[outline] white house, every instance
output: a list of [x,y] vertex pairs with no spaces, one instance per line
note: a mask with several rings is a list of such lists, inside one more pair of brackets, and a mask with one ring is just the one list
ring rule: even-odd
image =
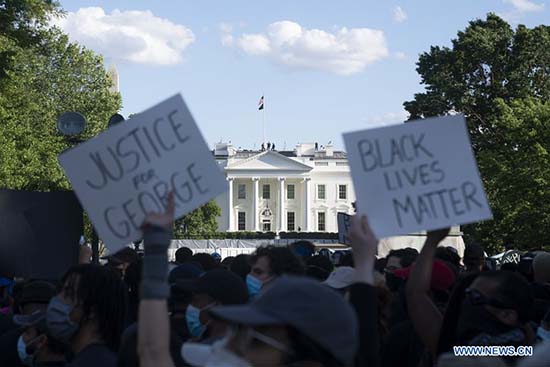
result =
[[229,191],[215,199],[222,209],[222,215],[218,219],[218,231],[327,232],[337,232],[337,212],[353,213],[352,204],[355,200],[349,168],[345,152],[335,151],[331,144],[321,147],[314,143],[298,144],[293,151],[266,150],[262,151],[237,150],[230,144],[218,143],[213,152],[218,163],[224,169],[229,185]]

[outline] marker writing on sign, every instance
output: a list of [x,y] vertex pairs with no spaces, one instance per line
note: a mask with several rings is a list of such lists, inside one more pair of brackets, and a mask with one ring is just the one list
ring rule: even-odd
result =
[[444,188],[421,194],[413,197],[407,195],[402,199],[393,198],[392,201],[394,212],[399,226],[403,227],[404,217],[413,217],[417,224],[422,225],[427,220],[433,220],[444,217],[445,218],[460,216],[476,208],[483,208],[476,185],[467,180],[458,187]]
[[92,152],[89,156],[99,174],[99,178],[94,180],[88,179],[85,182],[89,187],[97,190],[101,190],[110,182],[116,182],[121,180],[124,176],[137,170],[143,161],[149,163],[155,158],[161,158],[164,153],[172,151],[179,144],[183,144],[191,138],[182,132],[184,125],[176,119],[177,110],[174,110],[165,117],[158,118],[149,126],[140,127],[133,129],[124,136],[120,137],[113,146],[109,146],[103,151]]
[[[202,181],[202,177],[195,170],[195,164],[191,163],[182,171],[176,172],[172,174],[168,182],[160,181],[138,193],[131,198],[122,202],[116,206],[110,206],[104,209],[103,213],[103,217],[107,226],[114,236],[123,239],[127,238],[133,229],[138,230],[149,211],[162,212],[166,209],[168,193],[172,190],[174,192],[176,207],[189,203],[198,195],[205,195],[209,190]],[[121,217],[124,219],[116,221],[115,218]]]
[[398,162],[410,162],[423,157],[433,158],[433,154],[423,145],[424,133],[418,135],[412,134],[407,134],[403,135],[399,138],[392,138],[387,146],[388,151],[384,151],[381,147],[382,144],[376,138],[373,142],[367,139],[363,139],[358,142],[358,148],[360,155],[363,169],[366,173],[377,168],[387,168],[392,166]]

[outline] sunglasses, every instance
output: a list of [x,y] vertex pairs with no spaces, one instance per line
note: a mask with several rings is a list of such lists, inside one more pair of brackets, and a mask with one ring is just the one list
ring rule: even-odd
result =
[[489,305],[501,309],[512,309],[514,308],[496,299],[491,298],[487,297],[476,289],[468,288],[465,292],[466,297],[472,305]]

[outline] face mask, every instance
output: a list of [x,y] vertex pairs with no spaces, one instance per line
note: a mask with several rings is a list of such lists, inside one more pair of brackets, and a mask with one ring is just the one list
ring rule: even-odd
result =
[[254,298],[255,297],[259,294],[263,285],[262,281],[253,276],[249,274],[248,274],[246,278],[246,283],[248,291],[250,298]]
[[252,365],[246,360],[229,350],[223,345],[213,346],[211,356],[209,357],[204,365],[206,367],[252,367]]
[[189,332],[192,337],[198,337],[203,333],[205,329],[205,325],[202,324],[200,320],[200,313],[201,311],[211,307],[215,304],[212,303],[200,309],[199,309],[190,304],[187,307],[185,316],[187,325]]
[[73,335],[78,331],[79,325],[71,321],[70,314],[73,309],[72,305],[64,302],[59,296],[54,296],[50,302],[46,314],[46,320],[48,329],[53,337],[63,342],[68,342]]
[[550,341],[550,330],[547,330],[540,326],[537,329],[537,337],[544,341]]
[[184,343],[181,350],[181,354],[185,361],[192,365],[207,367],[253,367],[250,363],[233,352],[227,349],[226,346],[230,336],[227,336],[211,345],[193,342]]
[[32,366],[33,357],[33,353],[29,354],[28,352],[29,350],[29,346],[30,346],[41,336],[38,336],[30,341],[28,345],[26,344],[25,343],[22,336],[20,336],[18,340],[17,347],[18,354],[21,361],[25,366]]
[[501,322],[490,312],[482,305],[473,305],[467,298],[461,304],[459,320],[457,326],[457,337],[459,342],[469,344],[467,343],[479,334],[497,335],[506,333],[515,328],[507,325],[506,325]]

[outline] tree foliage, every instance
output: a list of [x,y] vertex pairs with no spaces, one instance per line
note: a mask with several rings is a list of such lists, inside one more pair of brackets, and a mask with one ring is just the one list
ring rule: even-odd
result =
[[[21,17],[20,26],[15,26],[15,31],[8,27],[0,26],[0,54],[7,55],[3,69],[5,74],[0,80],[0,187],[5,188],[44,191],[71,188],[57,160],[58,154],[75,144],[57,132],[56,123],[57,117],[67,111],[78,111],[87,118],[87,126],[80,139],[86,140],[106,128],[109,117],[121,107],[121,100],[118,93],[111,93],[109,89],[112,83],[105,71],[102,58],[91,51],[69,42],[68,37],[56,28],[45,28],[41,23],[46,15],[39,16],[34,24],[30,15]],[[9,6],[26,4],[32,15],[34,10],[56,12],[54,2],[34,1],[5,1],[0,4],[0,20],[14,11]],[[18,32],[28,28],[29,38],[25,37]],[[44,8],[40,8],[41,3],[45,3]],[[27,42],[30,38],[36,42]],[[6,10],[5,3],[11,11]]]
[[174,232],[175,238],[208,238],[217,232],[217,226],[216,217],[221,216],[221,209],[214,200],[213,200],[186,215],[175,223],[175,230]]
[[498,250],[503,244],[512,244],[525,249],[547,245],[547,225],[550,220],[548,189],[542,184],[549,181],[548,171],[547,152],[550,148],[547,131],[549,126],[548,103],[550,96],[550,27],[542,25],[531,29],[520,24],[515,30],[506,22],[494,14],[488,14],[485,20],[475,20],[452,41],[452,47],[431,46],[430,51],[420,55],[416,68],[427,91],[415,94],[414,100],[403,103],[412,119],[462,112],[466,117],[473,147],[494,215],[494,220],[465,227],[467,234],[491,249]]

